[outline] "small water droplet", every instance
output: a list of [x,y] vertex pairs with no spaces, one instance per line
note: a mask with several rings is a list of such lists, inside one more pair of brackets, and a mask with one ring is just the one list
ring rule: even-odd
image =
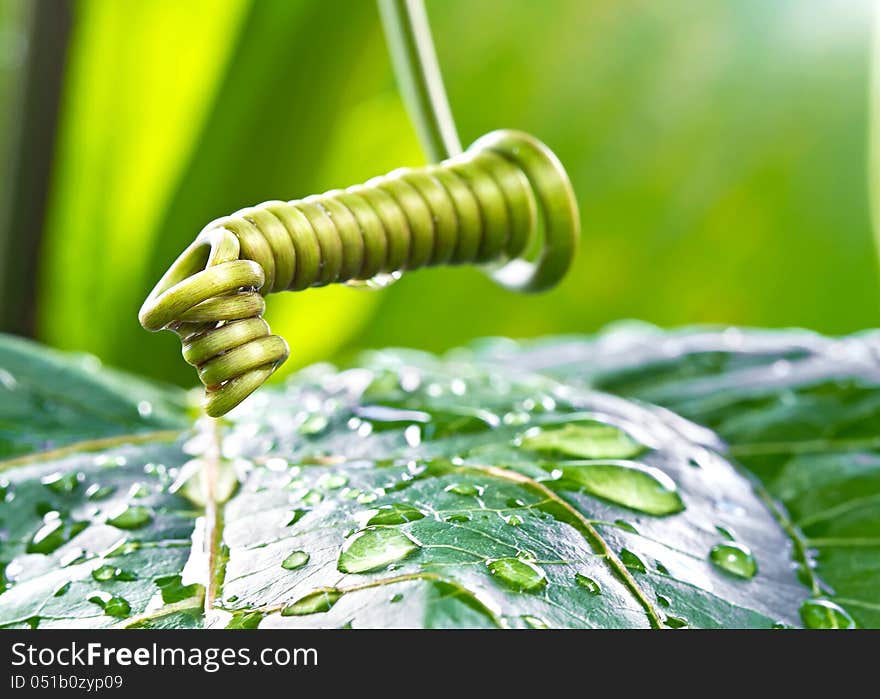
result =
[[620,560],[626,567],[640,573],[646,573],[647,567],[642,558],[639,555],[628,549],[625,548],[620,551]]
[[153,518],[151,511],[146,506],[129,506],[109,519],[106,523],[119,529],[130,530],[139,529],[149,524]]
[[447,486],[444,490],[448,492],[463,496],[481,496],[484,491],[483,487],[468,483],[454,483]]
[[674,629],[678,629],[687,627],[689,622],[685,618],[669,615],[667,615],[663,623],[669,628]]
[[622,519],[618,519],[613,523],[620,528],[631,533],[637,534],[639,533],[636,527],[631,523]]
[[314,505],[320,503],[324,497],[320,491],[312,489],[305,492],[302,496],[302,501],[310,505]]
[[51,491],[58,494],[69,494],[74,492],[80,485],[84,478],[82,473],[70,471],[65,473],[59,472],[42,478],[41,483]]
[[341,597],[343,593],[336,589],[332,588],[326,588],[313,591],[292,603],[284,607],[281,612],[281,616],[300,616],[307,615],[329,611],[333,606]]
[[405,503],[397,503],[380,507],[376,513],[366,522],[367,526],[382,525],[398,525],[419,520],[425,517],[424,513],[413,506]]
[[307,564],[310,559],[310,555],[306,552],[301,550],[297,550],[288,555],[283,561],[281,567],[287,570],[294,570],[302,567]]
[[104,591],[92,594],[89,598],[89,601],[101,607],[106,615],[117,618],[125,618],[129,616],[131,612],[130,604],[122,597],[112,595]]
[[489,561],[487,567],[492,575],[503,582],[506,586],[518,592],[533,592],[542,588],[548,583],[544,570],[534,563],[529,561],[524,561],[517,558],[502,558]]
[[524,449],[545,453],[585,459],[628,459],[644,452],[646,447],[633,439],[630,435],[617,427],[596,421],[569,423],[559,427],[531,428],[518,441],[518,446]]
[[414,540],[396,528],[384,528],[368,529],[357,532],[346,540],[337,562],[338,571],[345,573],[363,573],[382,569],[397,561],[402,560],[421,548]]
[[515,514],[501,518],[510,526],[518,526],[522,525],[524,520],[519,516]]
[[396,603],[400,602],[403,598],[403,595],[400,593],[395,593],[390,599],[390,603]]
[[329,423],[325,415],[319,414],[312,414],[306,418],[304,422],[299,426],[298,432],[303,435],[313,436],[324,432],[327,428]]
[[136,575],[130,572],[111,565],[102,565],[92,571],[91,575],[95,580],[100,582],[113,581],[132,581],[137,579]]
[[666,596],[658,593],[657,597],[657,601],[659,605],[666,608],[670,607],[672,601]]
[[601,587],[595,580],[581,573],[576,573],[575,578],[576,584],[593,595],[597,595],[601,594]]
[[464,523],[470,521],[470,516],[466,514],[460,513],[448,516],[445,521],[451,523]]
[[378,499],[378,495],[373,492],[364,492],[357,496],[356,501],[360,504],[368,504],[373,502]]
[[757,563],[747,546],[731,541],[725,543],[714,545],[710,552],[710,560],[718,568],[734,576],[745,579],[752,579],[757,572]]
[[633,462],[583,462],[575,464],[567,463],[560,470],[559,487],[564,488],[582,490],[593,495],[634,510],[657,516],[671,515],[683,511],[685,507],[674,482],[671,478],[658,469]]
[[346,485],[349,479],[345,476],[340,474],[324,474],[318,479],[317,484],[320,487],[332,490],[340,488]]
[[105,499],[110,496],[115,492],[116,488],[112,486],[102,486],[96,483],[89,486],[85,492],[86,497],[92,501]]
[[58,588],[55,592],[53,596],[57,598],[57,597],[61,597],[65,595],[69,590],[71,586],[71,582],[67,581]]
[[143,400],[137,403],[137,409],[138,413],[141,417],[146,418],[153,414],[153,406],[149,401]]
[[733,532],[733,531],[727,528],[720,525],[716,525],[715,528],[718,533],[727,541],[735,541],[736,537]]
[[852,629],[856,627],[855,622],[846,610],[829,600],[821,599],[811,599],[804,602],[800,608],[800,616],[806,627],[812,629]]

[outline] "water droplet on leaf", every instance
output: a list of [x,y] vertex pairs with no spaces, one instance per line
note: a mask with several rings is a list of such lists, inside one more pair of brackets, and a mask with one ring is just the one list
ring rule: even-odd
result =
[[337,563],[338,570],[344,573],[362,573],[383,569],[392,563],[403,559],[417,551],[421,547],[415,541],[398,529],[387,528],[365,529],[357,532],[346,540]]
[[757,563],[747,546],[734,542],[727,542],[713,546],[710,552],[710,560],[718,568],[734,576],[745,579],[752,579],[757,572]]
[[397,503],[380,507],[376,513],[367,522],[367,526],[380,525],[398,525],[419,520],[426,516],[421,511],[411,505],[404,503]]
[[533,592],[539,590],[547,584],[546,574],[542,568],[529,561],[524,561],[517,558],[503,558],[490,561],[487,564],[490,573],[505,584],[509,588],[518,592]]
[[595,580],[581,573],[577,573],[575,576],[575,580],[577,585],[586,590],[593,595],[597,595],[601,594],[601,587]]
[[329,611],[340,598],[342,594],[339,590],[330,588],[313,591],[292,603],[284,607],[281,612],[281,616],[300,616]]
[[307,552],[300,550],[291,553],[284,559],[281,565],[285,570],[294,570],[302,567],[308,563],[310,556]]
[[812,629],[853,629],[856,625],[853,619],[846,610],[829,600],[819,599],[811,599],[804,602],[800,608],[800,615],[806,627]]
[[633,462],[584,462],[577,464],[564,464],[558,487],[582,490],[596,496],[631,509],[657,516],[669,515],[683,511],[685,507],[674,483],[667,475],[658,469]]

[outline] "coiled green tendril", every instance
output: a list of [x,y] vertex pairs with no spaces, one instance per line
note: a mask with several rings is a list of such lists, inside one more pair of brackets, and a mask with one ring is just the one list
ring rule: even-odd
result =
[[400,169],[357,186],[289,202],[270,201],[210,223],[170,267],[143,304],[138,318],[146,330],[171,329],[181,337],[185,361],[196,367],[206,389],[205,412],[215,417],[225,414],[258,388],[289,355],[288,344],[272,334],[263,317],[266,293],[370,279],[374,276],[437,265],[505,263],[491,273],[505,287],[522,291],[539,291],[555,285],[568,270],[579,238],[578,210],[568,178],[558,159],[539,140],[517,131],[495,131],[479,139],[465,152],[439,164],[417,169]]

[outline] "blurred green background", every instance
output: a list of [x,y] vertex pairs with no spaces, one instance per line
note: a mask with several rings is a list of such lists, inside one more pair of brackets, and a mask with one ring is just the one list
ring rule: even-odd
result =
[[[268,320],[293,348],[286,370],[320,359],[337,359],[361,347],[399,345],[441,350],[485,334],[524,337],[550,333],[592,331],[619,318],[638,318],[664,325],[711,323],[807,327],[834,334],[876,326],[880,287],[870,222],[869,171],[870,60],[875,4],[870,0],[519,0],[428,0],[428,9],[449,95],[463,143],[499,126],[529,130],[550,145],[568,168],[578,196],[584,225],[581,252],[567,280],[551,293],[530,297],[506,293],[472,268],[415,272],[380,293],[337,287],[270,296]],[[208,220],[268,199],[290,199],[363,180],[402,165],[418,165],[424,160],[394,83],[376,10],[367,0],[0,0],[0,150],[6,179],[0,228],[2,329],[33,335],[56,347],[93,352],[109,364],[191,385],[197,380],[172,334],[146,335],[137,322],[137,309],[155,281]],[[40,58],[60,54],[57,85],[40,76]],[[69,17],[53,34],[41,22],[67,10]],[[40,147],[48,153],[42,177],[37,164]]]

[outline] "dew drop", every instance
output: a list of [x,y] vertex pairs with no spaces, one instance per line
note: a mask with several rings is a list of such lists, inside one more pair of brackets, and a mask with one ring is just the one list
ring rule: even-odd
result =
[[93,501],[98,500],[103,500],[110,496],[115,492],[116,488],[112,486],[102,486],[96,483],[89,486],[85,492],[86,498]]
[[107,520],[108,524],[117,528],[125,530],[133,530],[141,528],[149,524],[153,518],[152,514],[148,508],[143,506],[129,506],[119,513]]
[[286,522],[286,526],[291,526],[298,522],[309,510],[303,509],[294,509],[290,514]]
[[518,441],[518,445],[524,449],[550,454],[587,459],[626,459],[631,458],[645,451],[646,447],[635,440],[622,430],[616,427],[596,421],[578,423],[568,423],[561,427],[533,428],[525,433]]
[[53,596],[57,598],[57,597],[61,597],[65,595],[69,590],[71,586],[71,582],[67,581],[58,588],[55,592]]
[[292,603],[284,607],[281,612],[281,616],[302,616],[329,611],[342,595],[342,592],[334,588],[326,588],[313,591]]
[[340,488],[346,485],[349,479],[345,476],[340,474],[324,474],[318,479],[317,484],[320,487],[332,490]]
[[98,592],[89,597],[89,601],[101,607],[106,615],[117,618],[125,618],[129,616],[131,612],[130,604],[122,597],[112,595],[106,592]]
[[502,518],[507,525],[516,527],[522,525],[524,520],[519,515],[514,514]]
[[642,558],[637,554],[628,549],[625,548],[621,550],[620,555],[621,562],[628,568],[640,573],[645,573],[647,569],[646,565]]
[[405,503],[397,503],[380,507],[376,513],[367,522],[367,526],[382,525],[398,525],[419,520],[425,517],[424,513],[413,506]]
[[307,552],[301,550],[297,550],[288,555],[281,563],[281,567],[287,570],[294,570],[302,567],[308,563],[310,556]]
[[458,514],[454,514],[447,517],[445,521],[451,523],[464,523],[470,521],[470,516],[462,513]]
[[112,581],[132,581],[137,579],[136,575],[130,572],[111,565],[103,565],[93,570],[91,574],[94,580],[101,582]]
[[143,400],[137,403],[137,409],[138,413],[141,417],[146,418],[153,414],[153,406],[149,401]]
[[800,608],[800,615],[806,627],[810,629],[852,629],[856,627],[855,622],[846,610],[831,601],[823,599],[811,599],[804,602]]
[[421,548],[415,541],[398,529],[388,528],[378,528],[376,529],[367,529],[357,532],[348,538],[344,544],[337,563],[338,571],[345,573],[363,573],[382,569],[397,561],[402,560]]
[[51,491],[57,494],[69,494],[77,490],[84,478],[84,474],[77,472],[70,472],[64,473],[58,472],[45,477],[41,479],[41,483]]
[[481,496],[485,490],[480,486],[468,483],[455,483],[446,487],[444,490],[457,495],[466,496]]
[[749,548],[744,545],[731,541],[713,546],[710,552],[710,560],[716,567],[734,576],[744,579],[752,579],[757,572],[757,563]]
[[544,570],[534,563],[516,558],[502,558],[489,561],[487,565],[491,574],[511,589],[518,592],[533,592],[539,590],[547,584],[547,579]]
[[400,593],[395,593],[390,599],[390,603],[396,603],[400,602],[403,598],[403,595]]
[[669,615],[667,615],[663,623],[669,628],[673,629],[677,629],[686,628],[689,622],[685,618]]
[[601,594],[601,587],[595,580],[581,573],[576,573],[575,577],[575,581],[578,586],[586,590],[593,595],[597,595]]
[[298,430],[300,434],[310,436],[317,435],[325,431],[328,426],[328,421],[325,415],[319,414],[313,414],[306,418],[304,422],[300,426]]
[[378,499],[378,495],[373,492],[364,492],[357,496],[356,501],[360,504],[368,504],[373,502]]
[[671,478],[658,469],[633,462],[583,462],[577,465],[567,464],[561,469],[560,487],[582,490],[596,496],[634,510],[657,516],[669,515],[683,511],[685,507],[674,483]]

